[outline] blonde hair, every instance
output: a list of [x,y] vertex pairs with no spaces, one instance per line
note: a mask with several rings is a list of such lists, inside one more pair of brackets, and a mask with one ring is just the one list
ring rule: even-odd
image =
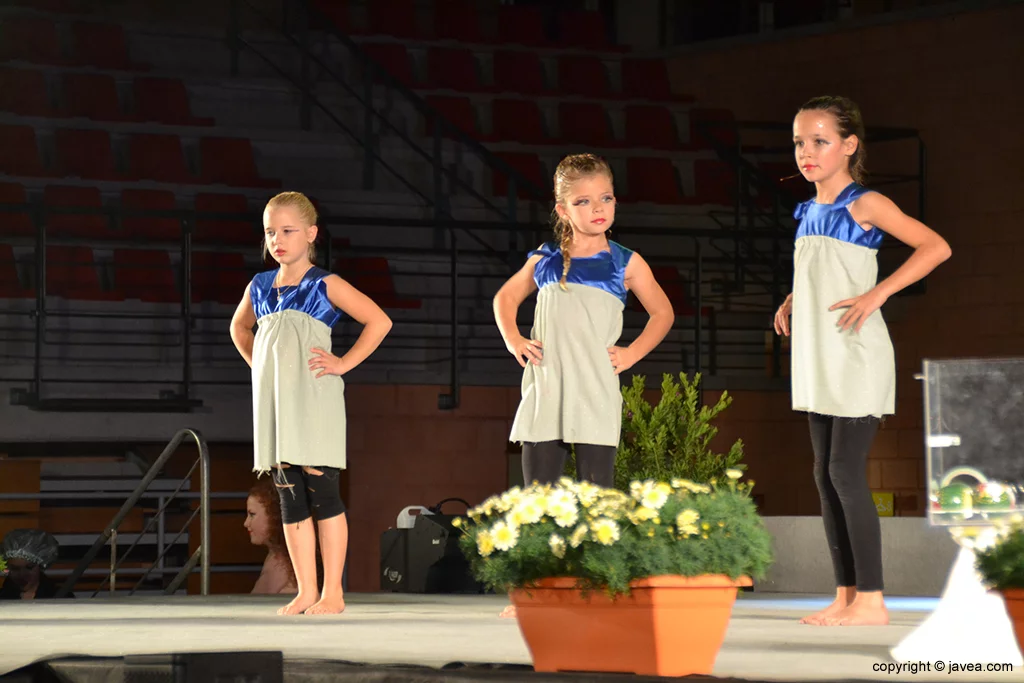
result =
[[[555,202],[565,207],[572,185],[580,179],[602,174],[606,175],[614,183],[614,176],[610,165],[601,157],[588,153],[565,156],[561,161],[554,172],[554,194]],[[560,282],[561,289],[566,290],[566,279],[570,268],[571,260],[570,250],[572,239],[572,226],[569,220],[558,215],[557,208],[553,210],[554,223],[553,228],[555,237],[559,242],[562,251],[563,263],[563,270]]]
[[[301,220],[309,226],[317,225],[318,215],[316,209],[307,196],[300,192],[289,191],[277,194],[268,201],[265,210],[281,207],[288,207],[295,208],[298,212]],[[310,242],[306,253],[311,263],[316,261],[316,250],[314,242]],[[265,239],[262,248],[263,257],[265,258],[269,255]]]

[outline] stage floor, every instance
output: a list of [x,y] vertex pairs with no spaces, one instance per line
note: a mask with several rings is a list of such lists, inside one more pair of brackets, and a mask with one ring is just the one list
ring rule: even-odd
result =
[[[344,615],[315,617],[278,617],[275,612],[285,598],[239,596],[96,599],[0,603],[0,673],[7,673],[39,661],[63,657],[123,657],[128,655],[198,652],[283,651],[286,681],[337,680],[326,661],[314,667],[316,660],[367,665],[407,665],[440,668],[459,663],[530,665],[529,653],[514,620],[496,618],[506,602],[502,597],[375,594],[351,594]],[[826,599],[744,592],[739,599],[714,671],[715,677],[762,681],[815,680],[1024,681],[1024,669],[999,673],[889,673],[873,671],[873,664],[892,661],[888,652],[934,609],[936,599],[889,598],[892,625],[885,627],[814,627],[797,624],[799,617],[826,604]],[[89,669],[88,663],[79,663],[79,674]],[[94,674],[88,680],[111,680]],[[111,666],[97,661],[91,667]]]

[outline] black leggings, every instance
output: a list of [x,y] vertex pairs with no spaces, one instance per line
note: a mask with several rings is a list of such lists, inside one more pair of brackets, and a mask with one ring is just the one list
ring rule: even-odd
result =
[[319,521],[332,518],[346,512],[339,490],[340,469],[331,467],[320,466],[310,468],[322,473],[318,475],[307,472],[300,466],[290,465],[278,468],[275,476],[275,484],[278,485],[283,524],[296,524],[314,516]]
[[814,475],[820,495],[824,528],[831,555],[837,587],[856,587],[858,591],[879,591],[883,589],[880,522],[867,479],[866,469],[867,459],[873,439],[879,427],[879,419],[874,417],[844,418],[813,414],[809,416],[812,446],[815,454]]
[[[564,475],[565,462],[569,454],[569,445],[561,441],[549,441],[534,443],[524,443],[522,453],[522,467],[525,486],[529,486],[535,481],[541,484],[552,484]],[[591,482],[601,487],[610,488],[614,487],[614,470],[617,447],[588,444],[575,444],[577,476],[579,480]]]

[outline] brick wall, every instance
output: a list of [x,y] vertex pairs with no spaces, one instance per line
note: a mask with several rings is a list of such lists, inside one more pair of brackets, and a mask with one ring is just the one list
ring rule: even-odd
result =
[[[460,409],[451,412],[437,410],[437,396],[447,388],[438,386],[351,386],[348,391],[349,459],[347,504],[350,508],[350,590],[378,590],[379,541],[381,533],[395,524],[397,514],[405,506],[416,504],[431,505],[455,495],[474,505],[508,487],[508,436],[519,399],[519,387],[463,387]],[[720,430],[715,445],[724,452],[738,438],[743,440],[749,476],[757,482],[755,492],[764,495],[764,515],[818,514],[818,501],[811,471],[813,461],[804,417],[790,410],[788,392],[738,392],[716,423]],[[707,391],[704,402],[714,404],[720,393]],[[656,403],[660,392],[650,391],[647,399]],[[452,503],[451,511],[462,512],[461,506]]]

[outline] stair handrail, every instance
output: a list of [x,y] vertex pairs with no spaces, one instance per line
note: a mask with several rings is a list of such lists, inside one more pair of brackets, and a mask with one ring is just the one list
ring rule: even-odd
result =
[[[135,489],[62,585],[55,597],[60,598],[66,597],[104,546],[116,535],[118,528],[144,494],[182,442],[189,436],[195,443],[199,452],[200,482],[199,512],[200,520],[200,541],[196,550],[177,576],[172,580],[169,592],[174,592],[201,559],[200,576],[200,594],[209,595],[210,559],[210,518],[209,511],[210,489],[210,467],[208,446],[200,432],[189,427],[179,431],[168,443],[138,484]],[[112,566],[112,572],[117,568]]]

